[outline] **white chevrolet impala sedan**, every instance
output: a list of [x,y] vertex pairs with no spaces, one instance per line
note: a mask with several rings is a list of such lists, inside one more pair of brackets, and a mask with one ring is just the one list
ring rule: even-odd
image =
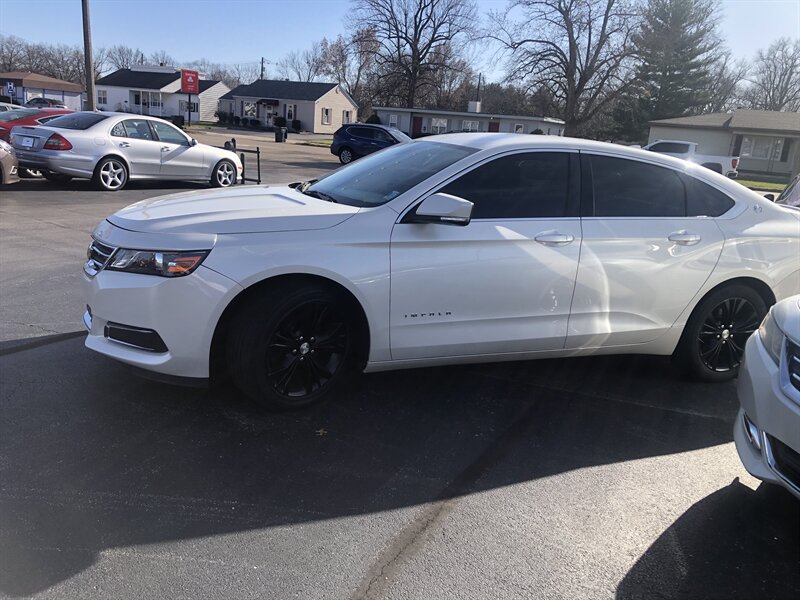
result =
[[731,180],[688,162],[640,150],[570,138],[492,134],[452,134],[387,148],[312,182],[183,193],[138,202],[109,217],[95,229],[85,265],[87,347],[170,379],[201,380],[224,368],[247,396],[276,410],[303,406],[322,398],[352,367],[372,371],[460,363],[619,353],[671,355],[682,370],[701,380],[720,381],[737,375],[745,342],[775,301],[800,292],[800,212],[771,203]]

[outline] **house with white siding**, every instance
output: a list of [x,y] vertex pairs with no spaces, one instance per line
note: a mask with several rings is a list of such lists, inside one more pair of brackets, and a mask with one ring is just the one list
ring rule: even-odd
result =
[[[354,122],[358,106],[348,94],[337,83],[305,82],[278,80],[258,80],[250,84],[238,86],[220,98],[219,105],[219,113],[228,113],[232,118],[255,120],[265,127],[273,126],[275,118],[280,117],[286,119],[287,126],[300,130],[316,133],[333,133],[344,124]],[[298,126],[291,125],[295,121],[299,121]]]
[[120,69],[96,80],[97,108],[101,110],[135,113],[168,118],[175,116],[182,116],[188,120],[191,112],[191,122],[216,121],[216,113],[219,98],[230,91],[230,87],[219,81],[206,79],[200,74],[199,95],[191,95],[191,106],[188,95],[181,92],[181,72],[173,67],[149,66],[135,66],[129,69]]
[[426,135],[455,132],[493,132],[526,134],[537,133],[547,135],[562,135],[564,130],[564,121],[551,117],[527,115],[511,115],[481,112],[481,101],[470,101],[467,112],[428,109],[377,107],[373,109],[382,124],[397,128],[414,138]]
[[754,177],[767,180],[788,181],[792,173],[800,172],[800,112],[737,109],[731,112],[707,114],[650,121],[649,144],[658,140],[677,140],[698,143],[698,153],[709,154],[739,156],[738,170],[741,178]]

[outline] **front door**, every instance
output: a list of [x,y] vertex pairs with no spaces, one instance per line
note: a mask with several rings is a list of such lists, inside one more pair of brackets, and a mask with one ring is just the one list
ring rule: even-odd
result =
[[175,127],[169,124],[156,121],[151,121],[161,146],[161,176],[171,178],[201,179],[208,175],[204,160],[204,152],[199,145],[192,146],[189,138]]
[[412,133],[411,137],[417,137],[421,134],[422,130],[422,121],[423,121],[422,117],[414,116],[412,119]]
[[490,121],[488,124],[488,132],[499,132],[499,122],[497,121]]
[[584,155],[583,168],[592,173],[593,206],[587,208],[592,214],[583,218],[583,243],[567,342],[569,348],[638,344],[654,340],[670,328],[711,274],[721,253],[724,237],[714,220],[705,216],[687,216],[687,186],[682,176],[670,169],[632,160],[608,156]]
[[391,237],[391,312],[390,319],[392,358],[396,360],[452,356],[493,354],[560,349],[564,345],[581,244],[581,229],[577,203],[578,154],[554,152],[517,152],[488,160],[436,190],[473,201],[472,221],[467,226],[397,222]]

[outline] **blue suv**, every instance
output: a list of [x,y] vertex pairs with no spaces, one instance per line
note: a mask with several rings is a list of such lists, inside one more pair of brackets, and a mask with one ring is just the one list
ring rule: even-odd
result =
[[379,125],[356,123],[344,125],[334,133],[333,141],[330,149],[331,153],[337,156],[342,164],[346,164],[358,158],[398,143],[410,142],[411,138],[395,128]]

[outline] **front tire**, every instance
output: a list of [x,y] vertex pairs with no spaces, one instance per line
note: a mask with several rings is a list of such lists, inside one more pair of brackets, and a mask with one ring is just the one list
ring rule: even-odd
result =
[[355,160],[355,155],[352,150],[348,147],[343,147],[339,152],[339,159],[341,164],[348,164],[354,160]]
[[123,189],[127,183],[129,178],[127,167],[121,159],[114,157],[107,157],[100,161],[95,169],[93,180],[95,187],[103,191],[109,191],[114,192]]
[[236,170],[234,165],[231,161],[225,160],[221,160],[215,167],[212,175],[211,182],[212,186],[222,188],[232,186],[236,181]]
[[339,294],[321,287],[306,285],[292,288],[281,286],[255,296],[243,305],[232,323],[227,345],[227,354],[229,370],[234,382],[250,399],[271,410],[285,411],[306,407],[323,399],[339,384],[349,370],[353,353],[354,327],[349,306]]
[[742,360],[746,341],[756,330],[766,314],[768,307],[763,298],[748,285],[735,284],[723,287],[709,294],[696,307],[687,323],[673,357],[677,367],[693,379],[710,382],[719,382],[732,379],[737,376]]

